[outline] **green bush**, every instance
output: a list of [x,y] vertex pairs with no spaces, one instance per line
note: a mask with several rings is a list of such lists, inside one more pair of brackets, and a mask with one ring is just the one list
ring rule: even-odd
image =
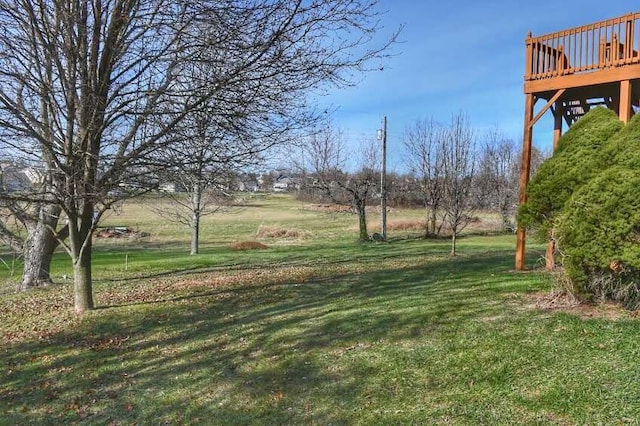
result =
[[602,148],[611,137],[622,129],[623,125],[613,111],[603,108],[595,108],[579,120],[567,132],[559,141],[559,145],[554,155],[542,164],[528,186],[527,195],[527,202],[519,208],[517,216],[518,225],[538,231],[540,238],[546,238],[553,227],[554,218],[561,212],[566,202],[576,190],[609,165],[608,160],[602,153]]
[[602,159],[605,165],[616,165],[623,166],[629,169],[640,170],[640,114],[633,117],[630,121],[623,129],[612,136],[602,150]]
[[556,235],[558,239],[558,245],[564,255],[563,263],[567,274],[574,282],[582,293],[594,297],[619,301],[632,310],[640,307],[640,292],[636,283],[640,277],[640,176],[637,172],[622,166],[615,166],[606,170],[577,190],[567,203],[557,222]]
[[561,139],[555,154],[541,166],[528,187],[528,200],[518,211],[518,224],[537,230],[540,237],[547,238],[553,228],[565,274],[578,294],[592,299],[620,301],[629,309],[640,309],[640,173],[640,115],[635,117],[624,127],[613,111],[597,107],[579,120]]

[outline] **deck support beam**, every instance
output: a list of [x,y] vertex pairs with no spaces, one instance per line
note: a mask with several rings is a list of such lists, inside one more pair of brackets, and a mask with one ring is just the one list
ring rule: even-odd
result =
[[555,107],[554,114],[554,122],[553,145],[553,152],[558,148],[559,141],[562,135],[563,129],[564,106],[562,102],[557,102]]
[[[535,103],[539,99],[532,94],[525,94],[525,121],[523,141],[520,183],[519,205],[526,203],[526,192],[530,176],[532,146],[533,126],[555,103],[562,104],[557,100],[565,93],[566,89],[560,89],[554,95],[542,108],[534,117],[534,111]],[[517,270],[525,270],[526,239],[526,230],[522,227],[518,225],[517,232],[515,268]],[[559,114],[560,120],[562,120],[562,114]],[[556,112],[559,108],[556,104]]]
[[[558,147],[560,139],[562,135],[564,108],[562,102],[557,102],[554,111],[554,122],[553,145],[553,149],[554,153]],[[555,263],[555,241],[552,234],[550,237],[547,246],[545,257],[546,269],[549,271],[553,270]]]
[[[536,100],[533,94],[525,94],[525,107],[524,128],[521,169],[519,202],[520,206],[526,202],[526,191],[530,176],[531,156],[533,129],[534,119],[533,115],[535,102]],[[524,270],[525,266],[526,236],[526,231],[524,227],[518,225],[517,232],[517,239],[515,265],[515,269],[519,271]]]
[[632,113],[632,88],[630,80],[624,80],[620,82],[619,110],[619,118],[624,124],[628,123],[631,117]]
[[537,122],[561,96],[565,93],[566,89],[559,89],[554,95],[536,115],[530,122],[529,127],[533,127]]

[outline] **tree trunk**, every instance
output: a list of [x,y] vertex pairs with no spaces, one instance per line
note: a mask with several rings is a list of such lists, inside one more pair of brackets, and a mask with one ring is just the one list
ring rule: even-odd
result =
[[41,206],[40,220],[29,228],[27,238],[24,244],[23,256],[24,258],[23,274],[20,286],[20,290],[25,291],[31,288],[41,286],[45,286],[53,283],[50,276],[50,265],[57,243],[51,229],[55,229],[57,225],[60,211],[60,207],[53,205]]
[[25,242],[25,246],[23,254],[24,258],[23,274],[20,286],[20,290],[25,291],[34,287],[45,286],[53,283],[49,272],[51,260],[55,246],[53,237],[49,231],[42,229],[44,225],[37,223]]
[[191,231],[191,244],[190,255],[197,255],[199,251],[199,226],[200,216],[199,212],[194,211],[192,216]]
[[430,210],[430,229],[429,231],[432,237],[436,235],[436,233],[437,212],[435,207]]
[[92,285],[92,236],[94,216],[94,209],[93,204],[89,201],[85,201],[80,215],[75,217],[69,217],[69,241],[71,249],[71,253],[74,272],[74,305],[76,314],[81,315],[86,311],[94,308]]
[[508,206],[503,205],[502,207],[501,205],[502,226],[502,230],[503,232],[507,232],[511,231],[513,227],[511,221],[510,212]]
[[76,314],[81,315],[86,311],[94,308],[92,285],[91,260],[91,241],[90,238],[87,242],[87,246],[81,252],[79,257],[73,259],[74,263],[74,304]]
[[201,201],[202,196],[201,193],[201,188],[199,184],[195,184],[193,188],[192,201],[191,239],[191,246],[190,255],[197,255],[199,251],[199,229],[201,214],[200,215]]
[[424,234],[424,238],[426,239],[430,237],[430,232],[431,226],[429,214],[426,215]]
[[456,250],[457,234],[456,230],[452,230],[451,249],[451,256],[456,256]]
[[366,214],[366,207],[364,202],[357,202],[356,209],[358,214],[359,220],[359,241],[367,241],[369,238],[367,229]]

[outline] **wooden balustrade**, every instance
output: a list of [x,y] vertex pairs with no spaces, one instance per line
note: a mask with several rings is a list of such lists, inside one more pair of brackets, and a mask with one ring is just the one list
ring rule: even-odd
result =
[[525,81],[544,79],[579,73],[584,73],[602,69],[640,63],[640,13],[633,13],[616,18],[536,37],[528,36],[526,40],[526,58]]

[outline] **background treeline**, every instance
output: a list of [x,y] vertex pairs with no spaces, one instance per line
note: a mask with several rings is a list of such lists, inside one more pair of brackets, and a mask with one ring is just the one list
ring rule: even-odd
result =
[[[404,130],[401,150],[405,153],[401,165],[405,172],[387,171],[386,181],[387,207],[392,208],[425,208],[426,235],[441,235],[444,223],[449,224],[444,229],[462,228],[477,210],[500,213],[504,232],[515,230],[515,213],[518,205],[521,158],[521,143],[507,137],[497,128],[483,134],[470,126],[467,118],[462,114],[453,115],[450,123],[442,125],[431,119],[418,119]],[[287,180],[287,190],[294,191],[299,200],[314,203],[335,203],[353,206],[356,213],[358,208],[354,203],[354,188],[357,183],[368,189],[360,195],[369,207],[380,205],[381,189],[380,141],[367,141],[357,147],[348,147],[341,133],[333,129],[323,129],[313,136],[312,141],[305,143],[303,152],[293,167],[270,175],[268,179],[275,185],[281,180]],[[548,155],[534,148],[532,164],[534,172]]]

